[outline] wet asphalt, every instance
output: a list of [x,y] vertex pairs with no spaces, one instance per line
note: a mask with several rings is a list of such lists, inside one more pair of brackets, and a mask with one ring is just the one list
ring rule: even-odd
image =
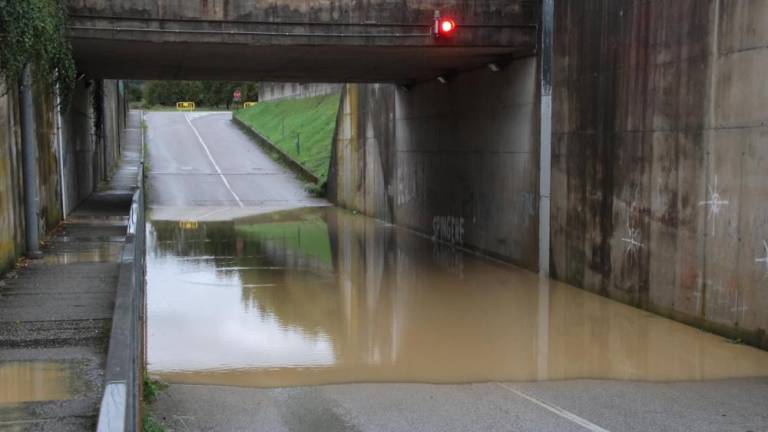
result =
[[[768,432],[768,378],[656,383],[589,379],[516,383],[497,382],[455,385],[388,383],[367,383],[262,389],[206,385],[172,384],[150,409],[171,431],[591,431],[715,431]],[[229,114],[149,113],[146,118],[149,128],[149,193],[152,212],[167,220],[208,220],[252,212],[256,213],[302,206],[327,204],[308,197],[299,182],[267,156],[229,121]]]

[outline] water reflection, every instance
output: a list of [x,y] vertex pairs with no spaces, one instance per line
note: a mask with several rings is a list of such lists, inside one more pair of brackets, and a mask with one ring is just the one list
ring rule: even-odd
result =
[[153,222],[150,227],[148,271],[149,369],[173,382],[269,386],[367,381],[436,382],[594,378],[650,380],[683,380],[768,375],[768,353],[748,347],[731,344],[723,339],[512,267],[497,265],[386,224],[332,208],[311,208],[267,214],[226,222]]

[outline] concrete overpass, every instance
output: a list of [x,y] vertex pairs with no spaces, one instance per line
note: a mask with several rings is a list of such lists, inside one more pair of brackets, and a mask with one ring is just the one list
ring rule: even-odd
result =
[[[105,78],[178,79],[212,79],[413,83],[471,70],[492,62],[504,63],[516,58],[535,55],[541,2],[534,0],[448,0],[433,2],[389,0],[354,1],[292,0],[191,0],[131,1],[74,0],[70,2],[71,33],[78,69],[90,76]],[[430,32],[436,9],[458,21],[459,31],[451,38],[435,39]]]

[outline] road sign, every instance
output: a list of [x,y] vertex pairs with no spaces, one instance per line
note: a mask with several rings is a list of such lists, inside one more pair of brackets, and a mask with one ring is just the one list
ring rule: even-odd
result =
[[234,101],[239,102],[241,99],[242,94],[240,89],[236,89],[233,94],[233,97]]
[[185,111],[183,110],[190,111],[195,110],[195,102],[177,102],[176,105],[177,110],[180,110]]

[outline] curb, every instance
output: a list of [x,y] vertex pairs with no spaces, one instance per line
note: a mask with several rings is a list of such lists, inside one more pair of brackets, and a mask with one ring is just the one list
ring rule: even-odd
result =
[[307,169],[297,161],[292,158],[286,153],[242,121],[233,114],[232,117],[232,122],[236,125],[248,135],[261,147],[267,151],[276,153],[284,164],[296,174],[304,180],[312,183],[319,184],[319,179]]

